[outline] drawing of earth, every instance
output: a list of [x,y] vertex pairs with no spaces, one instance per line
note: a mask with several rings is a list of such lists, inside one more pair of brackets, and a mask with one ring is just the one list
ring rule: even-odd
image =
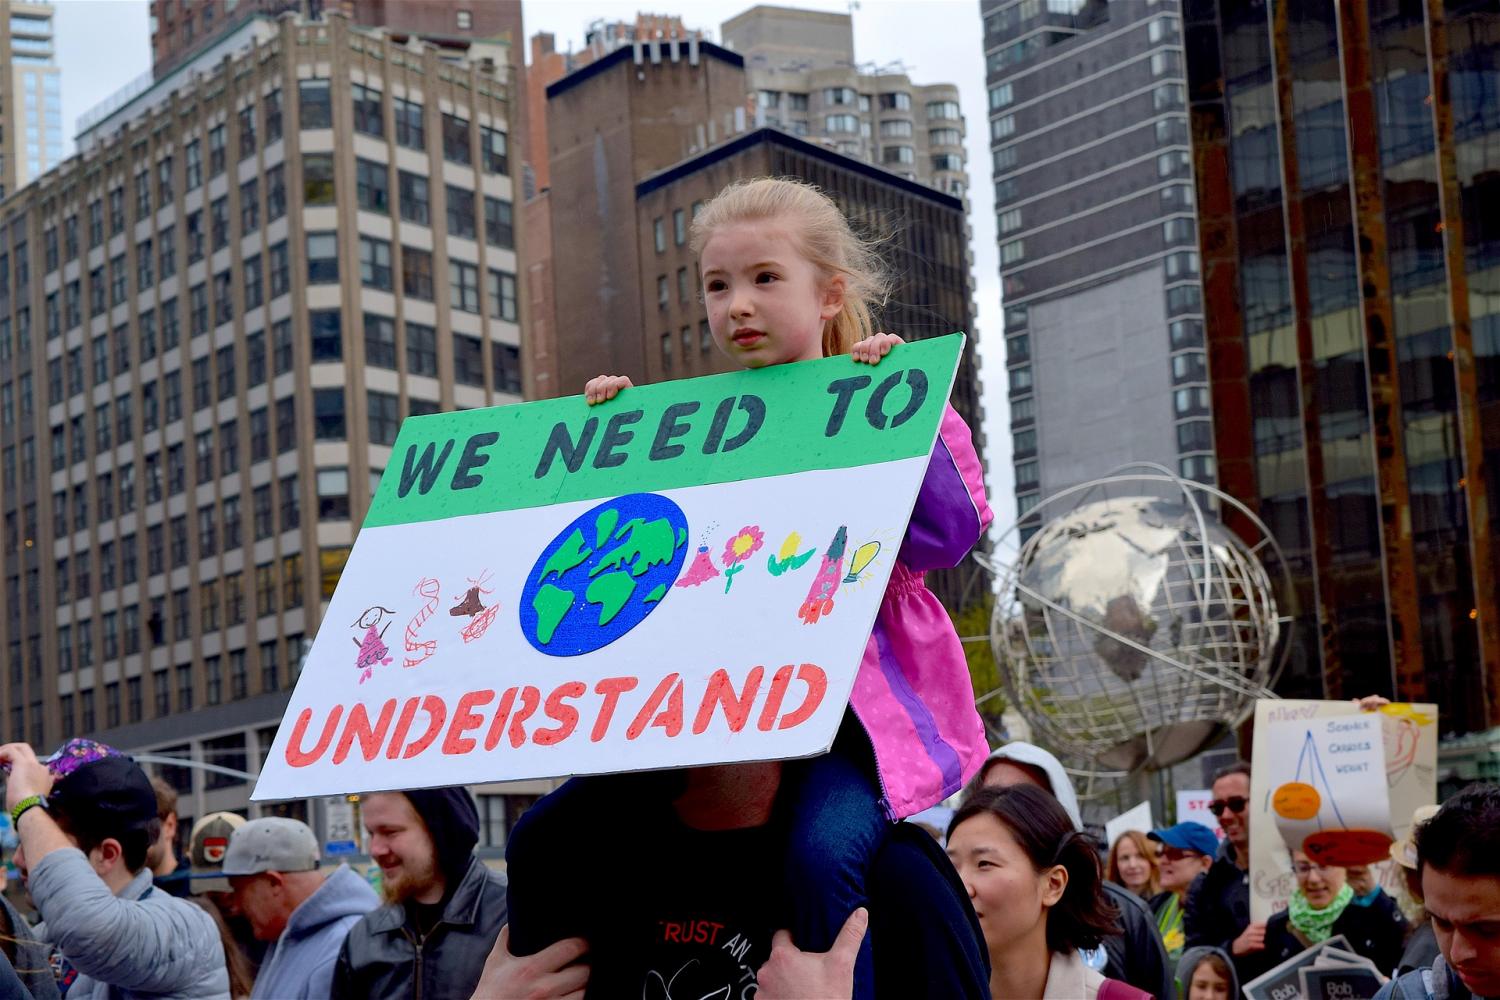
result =
[[536,649],[551,656],[575,656],[603,648],[641,623],[661,603],[680,573],[687,553],[687,522],[685,514],[672,500],[657,494],[639,493],[622,496],[598,505],[572,522],[543,549],[525,582],[519,612],[523,634]]

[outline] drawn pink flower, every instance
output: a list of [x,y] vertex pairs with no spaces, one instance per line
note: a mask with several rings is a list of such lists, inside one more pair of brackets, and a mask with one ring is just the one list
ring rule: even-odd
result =
[[758,526],[745,526],[726,543],[722,559],[726,565],[734,566],[745,561],[762,547],[764,540],[764,534]]

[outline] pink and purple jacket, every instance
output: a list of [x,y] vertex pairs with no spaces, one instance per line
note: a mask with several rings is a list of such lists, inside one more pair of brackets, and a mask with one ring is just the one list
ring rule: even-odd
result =
[[949,615],[924,583],[924,571],[960,565],[992,519],[970,430],[952,406],[947,406],[903,543],[855,681],[850,704],[871,740],[886,815],[893,820],[913,815],[958,791],[985,761],[989,751],[963,650]]

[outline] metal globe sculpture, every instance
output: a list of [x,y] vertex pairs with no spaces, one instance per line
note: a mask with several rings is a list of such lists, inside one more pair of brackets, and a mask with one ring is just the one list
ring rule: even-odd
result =
[[[1167,767],[1197,754],[1250,714],[1255,698],[1273,696],[1268,689],[1285,660],[1288,645],[1280,641],[1291,619],[1279,615],[1263,554],[1291,587],[1284,560],[1265,525],[1245,506],[1217,489],[1181,479],[1161,466],[1134,465],[1048,498],[1022,518],[1008,536],[1023,540],[1013,561],[992,567],[1000,582],[990,637],[1009,703],[1027,720],[1039,740],[1101,775]],[[1234,507],[1259,536],[1250,544],[1218,522],[1216,509]]]

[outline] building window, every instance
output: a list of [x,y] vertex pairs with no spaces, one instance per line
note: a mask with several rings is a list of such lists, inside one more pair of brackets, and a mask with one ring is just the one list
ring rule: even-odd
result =
[[926,111],[928,119],[951,120],[957,120],[961,118],[960,105],[955,101],[927,102]]
[[348,520],[350,515],[348,471],[346,467],[317,468],[315,479],[319,518],[327,520]]
[[493,388],[498,392],[521,394],[521,364],[519,347],[511,345],[491,342]]
[[276,429],[276,442],[278,455],[293,450],[297,443],[297,435],[295,397],[286,397],[275,401]]
[[665,222],[662,217],[656,217],[653,222],[653,235],[655,252],[659,254],[666,252],[667,244]]
[[286,208],[285,170],[282,162],[266,170],[266,216],[268,223],[284,216]]
[[393,287],[391,256],[391,246],[389,242],[366,236],[360,236],[360,247],[361,284],[379,290],[390,291]]
[[508,140],[506,132],[486,127],[480,127],[481,165],[484,173],[503,175],[508,173]]
[[474,193],[467,189],[445,184],[446,192],[448,235],[464,237],[472,239],[476,234],[476,227]]
[[225,125],[219,124],[210,129],[208,133],[209,151],[209,176],[214,177],[224,172],[226,164],[226,157],[227,143]]
[[913,134],[913,123],[908,120],[887,120],[880,123],[879,132],[881,138],[910,138]]
[[396,357],[395,322],[393,318],[366,312],[363,317],[366,361],[368,365],[395,370],[397,366]]
[[673,352],[674,339],[671,331],[661,334],[660,345],[660,359],[663,370],[670,373],[673,368]]
[[241,235],[247,235],[258,230],[259,226],[259,186],[258,179],[253,178],[240,185],[240,192]]
[[1015,115],[1011,114],[992,119],[990,123],[991,140],[996,141],[1006,138],[1014,134],[1016,127]]
[[335,204],[335,182],[334,159],[331,153],[303,154],[304,202],[310,206]]
[[247,159],[256,152],[256,129],[255,106],[251,104],[241,109],[238,113],[238,134],[239,156],[241,160]]
[[339,309],[310,311],[308,315],[310,335],[311,358],[313,362],[342,360],[341,319]]
[[476,314],[480,312],[479,302],[477,268],[473,265],[459,261],[449,261],[450,285],[450,307],[457,310]]
[[1014,240],[1000,245],[1001,265],[1006,265],[1019,262],[1024,260],[1024,240]]
[[913,147],[907,146],[887,146],[882,149],[882,163],[888,165],[909,165],[915,163],[915,151]]
[[356,164],[357,195],[360,208],[389,215],[389,179],[386,165],[358,158]]
[[313,391],[314,415],[314,432],[316,440],[345,440],[346,431],[344,391],[341,387],[331,388],[317,389]]
[[391,446],[395,443],[400,424],[399,407],[399,397],[394,394],[371,391],[367,394],[369,439],[371,444]]
[[201,146],[199,140],[195,139],[185,144],[185,190],[190,192],[201,186],[202,174]]
[[450,162],[469,166],[471,162],[470,137],[468,120],[444,112],[442,116],[442,129],[441,133],[444,158]]
[[857,116],[852,114],[838,114],[825,116],[825,130],[830,133],[853,133],[859,131],[859,121]]
[[290,289],[289,255],[287,245],[284,241],[272,247],[269,252],[269,290],[271,299],[286,294]]
[[405,330],[406,342],[407,374],[412,375],[437,376],[436,330],[432,327],[407,321]]
[[964,168],[962,155],[951,153],[940,153],[931,155],[932,169],[936,172],[962,172]]
[[337,283],[339,279],[337,245],[337,235],[333,232],[316,232],[307,234],[308,284]]
[[401,170],[398,175],[398,182],[400,206],[400,215],[403,220],[424,225],[430,224],[429,187],[427,178]]
[[425,301],[433,301],[432,256],[430,252],[402,245],[401,252],[403,279],[403,292],[408,297]]
[[[514,249],[514,235],[512,202],[487,196],[484,199],[485,241],[491,246],[509,249]],[[676,215],[681,215],[680,209]]]
[[989,106],[992,111],[1005,107],[1013,102],[1013,87],[1009,81],[989,88]]
[[998,217],[998,227],[1001,234],[1009,233],[1021,227],[1022,223],[1021,209],[1014,209],[1001,213]]
[[513,322],[517,322],[517,289],[515,275],[491,269],[488,273],[489,286],[490,314],[492,318]]
[[266,94],[263,100],[266,134],[266,143],[274,143],[282,137],[283,128],[281,93],[279,89],[275,89]]
[[332,127],[332,108],[330,92],[330,81],[326,79],[307,79],[299,81],[299,124],[302,129],[319,129]]
[[482,342],[477,338],[461,334],[454,334],[454,379],[459,384],[482,387],[484,383],[484,373],[482,361]]
[[381,92],[358,84],[352,84],[354,126],[356,131],[379,138],[384,136]]
[[422,105],[400,98],[393,98],[396,141],[399,146],[417,150],[425,150],[425,131]]
[[242,271],[244,290],[244,305],[247,310],[260,306],[264,300],[263,270],[260,255],[255,255],[244,260]]

